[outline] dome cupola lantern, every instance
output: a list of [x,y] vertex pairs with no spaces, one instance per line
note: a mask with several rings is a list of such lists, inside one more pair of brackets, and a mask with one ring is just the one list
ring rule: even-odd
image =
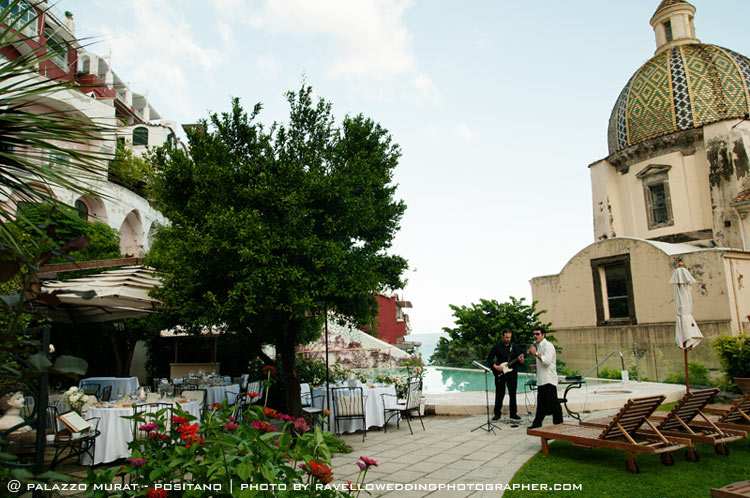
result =
[[700,43],[695,34],[694,17],[696,8],[685,0],[662,0],[650,21],[655,33],[656,43],[657,47],[655,52],[655,56],[668,49],[678,45],[693,43]]

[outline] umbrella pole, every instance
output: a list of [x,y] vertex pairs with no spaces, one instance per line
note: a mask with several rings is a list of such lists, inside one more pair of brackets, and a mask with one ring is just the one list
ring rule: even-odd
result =
[[328,334],[328,327],[327,306],[327,302],[324,306],[325,320],[325,353],[326,375],[325,379],[326,383],[326,395],[325,406],[330,410],[329,379],[329,367]]
[[685,367],[686,383],[686,392],[688,393],[690,392],[689,379],[688,359],[687,354],[688,356],[688,350],[684,348],[684,363]]

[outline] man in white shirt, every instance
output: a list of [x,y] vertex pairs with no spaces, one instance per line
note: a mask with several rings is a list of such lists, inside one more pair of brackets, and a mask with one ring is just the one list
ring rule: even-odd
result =
[[556,352],[554,347],[546,338],[546,331],[538,329],[533,331],[536,344],[530,347],[529,352],[536,357],[537,395],[537,412],[530,429],[541,427],[544,417],[548,414],[552,413],[554,425],[563,423],[562,409],[557,396]]

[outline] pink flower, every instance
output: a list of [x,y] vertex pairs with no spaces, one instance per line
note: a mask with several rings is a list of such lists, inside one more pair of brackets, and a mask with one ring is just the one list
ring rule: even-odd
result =
[[140,425],[139,430],[149,432],[154,431],[159,429],[158,424],[153,422],[141,426]]
[[300,417],[294,420],[294,426],[297,431],[302,432],[306,432],[310,430],[310,427],[309,427],[304,419]]
[[143,466],[147,461],[149,459],[145,458],[132,458],[131,457],[130,462],[135,468],[139,468]]
[[356,464],[361,470],[364,470],[368,467],[365,464],[359,461],[357,461]]
[[295,417],[290,416],[285,414],[280,413],[277,415],[278,419],[279,419],[287,421],[292,421],[292,422],[296,420]]
[[361,456],[360,459],[367,467],[374,466],[378,466],[377,462],[374,460],[367,457],[365,457]]
[[223,425],[225,426],[225,428],[230,431],[234,431],[240,426],[236,423],[227,423]]

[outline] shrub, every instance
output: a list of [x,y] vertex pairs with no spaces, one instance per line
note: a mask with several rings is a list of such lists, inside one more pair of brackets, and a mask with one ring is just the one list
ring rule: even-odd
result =
[[[709,372],[706,366],[699,362],[688,362],[688,371],[691,385],[698,385],[707,386],[714,385],[713,381],[710,378]],[[686,382],[684,370],[677,373],[672,373],[663,381],[664,383],[681,384],[685,384]]]
[[621,370],[614,369],[607,367],[602,367],[599,371],[598,378],[607,379],[621,379]]
[[723,385],[738,390],[733,381],[734,377],[740,377],[745,378],[750,377],[750,337],[746,334],[741,334],[738,336],[720,335],[711,344],[719,360],[723,376]]

